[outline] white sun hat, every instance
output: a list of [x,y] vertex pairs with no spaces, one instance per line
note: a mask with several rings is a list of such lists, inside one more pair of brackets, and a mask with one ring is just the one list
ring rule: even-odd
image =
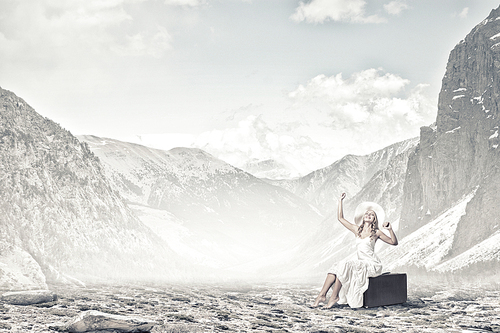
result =
[[377,216],[378,222],[379,227],[381,227],[384,222],[385,218],[385,213],[382,207],[376,203],[372,202],[362,202],[357,206],[355,210],[355,214],[354,218],[355,224],[359,226],[361,224],[363,216],[366,212],[366,211],[371,210],[375,212]]

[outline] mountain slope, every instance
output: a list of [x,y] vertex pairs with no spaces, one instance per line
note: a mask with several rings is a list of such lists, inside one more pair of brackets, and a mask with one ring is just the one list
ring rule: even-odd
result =
[[[397,231],[401,207],[404,181],[404,177],[406,173],[409,155],[413,153],[417,140],[412,139],[391,146],[364,157],[358,157],[357,161],[363,160],[354,173],[350,172],[352,157],[340,160],[340,163],[335,163],[327,169],[330,175],[339,175],[352,174],[353,176],[345,183],[345,178],[327,178],[324,188],[332,189],[336,187],[340,190],[352,184],[352,178],[361,183],[359,170],[366,170],[380,167],[355,195],[347,197],[344,201],[344,215],[349,221],[353,221],[355,209],[360,202],[367,201],[373,201],[379,203],[384,209],[386,213],[386,219],[392,222]],[[333,263],[355,255],[354,235],[338,222],[336,212],[339,193],[332,193],[328,203],[329,209],[334,211],[318,225],[314,233],[305,238],[297,247],[275,257],[276,262],[271,269],[279,278],[286,278],[317,279],[324,275]],[[377,245],[377,250],[383,250],[384,246],[380,241]],[[374,162],[371,167],[363,164],[369,161]],[[327,172],[316,172],[320,175]]]
[[384,265],[388,270],[393,271],[403,267],[407,268],[411,267],[420,268],[424,271],[430,271],[435,269],[448,255],[453,245],[453,237],[460,219],[465,215],[467,205],[474,196],[475,190],[468,195],[465,196],[450,208],[435,219],[403,239],[397,247],[392,247],[383,252],[380,257],[384,259]]
[[[336,211],[336,206],[332,204],[332,200],[336,199],[340,193],[346,192],[349,198],[361,192],[364,187],[372,178],[375,175],[388,167],[393,159],[397,157],[402,158],[402,167],[406,172],[406,163],[407,155],[401,156],[401,154],[412,150],[418,142],[418,138],[414,138],[394,144],[370,154],[361,156],[352,155],[348,155],[327,167],[315,171],[305,176],[295,180],[287,180],[277,181],[267,180],[272,184],[280,186],[314,204],[327,214]],[[373,201],[380,196],[381,191],[372,198],[367,201]],[[392,171],[386,171],[381,177],[389,175]],[[381,183],[380,186],[388,186]]]
[[[322,216],[308,203],[280,187],[273,186],[198,149],[180,148],[164,151],[124,142],[91,136],[82,136],[81,139],[88,143],[91,149],[105,165],[107,175],[124,196],[135,209],[142,205],[140,217],[146,224],[155,226],[156,230],[171,242],[176,242],[175,237],[168,237],[165,229],[161,230],[161,219],[157,217],[168,212],[170,216],[164,218],[165,225],[177,225],[176,230],[184,229],[184,234],[179,234],[187,248],[177,247],[178,253],[198,261],[211,261],[215,267],[226,267],[257,258],[293,245],[318,223]],[[196,253],[202,253],[207,255],[199,257]]]
[[46,273],[55,269],[65,273],[82,277],[138,277],[153,274],[156,269],[168,276],[168,258],[173,255],[152,232],[134,216],[121,197],[111,186],[104,175],[102,167],[88,147],[54,122],[39,115],[23,100],[11,92],[0,88],[0,215],[1,241],[8,246],[17,246],[34,258]]
[[459,221],[453,237],[453,245],[448,255],[448,259],[457,256],[489,238],[493,234],[497,232],[500,221],[495,204],[500,201],[500,175],[498,168],[500,161],[499,115],[500,71],[500,8],[492,11],[488,17],[478,25],[451,51],[443,81],[438,104],[438,113],[435,127],[422,127],[419,145],[410,160],[406,178],[401,221],[402,235],[408,235],[452,207],[457,200],[475,190],[475,195],[467,204],[466,213]]

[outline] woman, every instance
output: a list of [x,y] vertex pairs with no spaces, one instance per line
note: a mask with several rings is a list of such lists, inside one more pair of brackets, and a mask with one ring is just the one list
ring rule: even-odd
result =
[[[379,239],[390,245],[397,245],[398,243],[396,236],[389,222],[384,223],[383,227],[388,230],[390,237],[378,229],[378,221],[376,212],[377,208],[373,208],[366,211],[362,217],[362,221],[359,226],[348,221],[343,216],[343,206],[342,202],[346,195],[344,192],[339,199],[338,210],[338,220],[349,230],[355,234],[357,250],[358,260],[345,261],[333,266],[329,272],[323,287],[315,301],[312,307],[316,307],[322,302],[326,302],[326,294],[333,285],[333,292],[325,308],[331,308],[335,303],[346,304],[353,308],[357,308],[363,306],[363,295],[368,287],[369,277],[374,277],[382,274],[382,266],[380,261],[374,252],[375,243]],[[373,207],[379,207],[376,203]]]

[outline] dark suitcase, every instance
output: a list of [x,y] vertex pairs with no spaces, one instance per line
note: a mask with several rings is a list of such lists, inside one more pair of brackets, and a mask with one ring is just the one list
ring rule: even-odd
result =
[[407,301],[407,275],[404,273],[387,273],[376,277],[370,277],[368,289],[364,292],[364,302],[363,306],[368,307],[372,307],[390,305],[403,303]]

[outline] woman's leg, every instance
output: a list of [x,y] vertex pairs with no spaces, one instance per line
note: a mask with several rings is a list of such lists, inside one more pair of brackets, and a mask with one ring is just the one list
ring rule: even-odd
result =
[[311,306],[316,307],[318,306],[320,302],[326,302],[326,295],[331,286],[335,283],[336,279],[337,280],[335,275],[330,273],[328,273],[322,289],[321,289],[320,293],[317,297],[313,305]]
[[338,302],[339,298],[339,292],[342,286],[342,284],[339,279],[336,279],[335,283],[332,289],[332,294],[329,300],[327,305],[325,305],[325,308],[329,308],[333,307],[334,304]]

